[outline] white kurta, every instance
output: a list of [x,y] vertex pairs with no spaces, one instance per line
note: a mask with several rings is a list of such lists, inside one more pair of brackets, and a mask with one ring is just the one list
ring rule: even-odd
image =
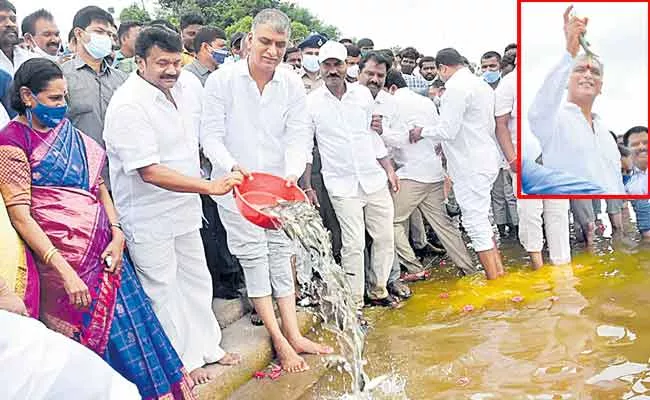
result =
[[[205,85],[200,130],[200,142],[205,155],[213,165],[212,175],[213,180],[229,172],[237,164],[253,172],[264,172],[284,177],[293,176],[300,177],[305,170],[308,154],[313,145],[307,112],[306,95],[302,81],[294,72],[284,68],[278,68],[261,93],[250,74],[247,59],[235,63],[222,66],[208,77]],[[226,230],[229,250],[238,258],[243,267],[249,297],[285,297],[293,294],[293,281],[289,256],[294,253],[294,246],[285,235],[279,235],[275,232],[268,232],[244,219],[237,209],[232,195],[212,197],[219,205],[219,214]]]
[[574,62],[570,54],[566,51],[561,60],[549,73],[538,92],[528,112],[529,125],[532,132],[539,140],[542,148],[543,162],[545,166],[579,177],[599,186],[604,190],[603,194],[625,194],[621,172],[620,154],[615,141],[598,115],[593,114],[593,129],[588,123],[581,110],[575,103],[563,102],[564,93]]
[[4,310],[0,310],[0,364],[2,368],[0,375],[0,398],[4,400],[38,400],[70,398],[104,400],[135,400],[141,398],[136,386],[124,378],[95,353],[77,342],[47,328],[38,320],[18,315]]
[[166,333],[186,368],[190,371],[221,359],[225,353],[219,346],[221,339],[220,328],[212,310],[212,285],[199,232],[202,212],[199,194],[173,192],[144,182],[137,169],[156,164],[163,165],[184,175],[200,179],[198,120],[200,113],[200,104],[197,100],[196,85],[190,72],[182,71],[181,77],[171,91],[176,106],[166,98],[162,92],[135,73],[114,94],[107,110],[103,137],[106,143],[114,200],[127,240],[127,245],[138,276]]
[[447,159],[449,174],[453,181],[456,198],[462,212],[462,221],[476,251],[484,251],[494,248],[492,227],[488,216],[490,211],[491,199],[490,192],[499,170],[501,155],[495,138],[494,93],[491,87],[480,78],[471,74],[467,68],[461,68],[452,75],[445,84],[446,90],[442,98],[442,102],[440,118],[436,125],[423,128],[422,137],[429,137],[437,141],[442,141],[442,146]]

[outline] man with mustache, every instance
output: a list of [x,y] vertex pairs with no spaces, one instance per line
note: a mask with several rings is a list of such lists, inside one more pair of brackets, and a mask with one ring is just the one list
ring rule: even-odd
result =
[[201,200],[197,194],[224,195],[244,179],[238,171],[210,181],[202,179],[200,174],[198,133],[200,106],[195,95],[202,85],[190,71],[181,72],[181,39],[177,33],[162,27],[150,27],[139,33],[135,46],[138,69],[115,93],[107,110],[104,134],[113,182],[113,193],[128,248],[140,280],[165,331],[195,383],[205,383],[214,376],[214,370],[203,365],[213,363],[229,365],[238,363],[239,357],[220,348],[221,332],[212,310],[212,286],[199,230],[201,226]]
[[[127,74],[112,67],[107,58],[112,52],[112,41],[111,36],[114,23],[113,18],[110,13],[96,6],[89,6],[83,8],[76,13],[73,19],[73,27],[76,43],[76,57],[60,66],[68,85],[68,93],[67,97],[68,111],[67,116],[76,127],[93,139],[103,147],[105,147],[102,135],[106,111],[110,100],[113,94],[127,78]],[[110,191],[110,181],[107,165],[102,172],[102,177]]]
[[14,73],[22,63],[28,59],[33,57],[32,53],[18,46],[20,40],[16,23],[16,10],[13,4],[6,0],[0,0],[0,68],[7,72],[13,77]]
[[397,302],[388,292],[386,286],[394,260],[393,211],[391,192],[399,191],[399,180],[394,170],[388,153],[380,137],[370,129],[379,124],[379,118],[373,115],[374,101],[367,87],[347,83],[345,79],[347,51],[344,45],[335,41],[328,41],[322,47],[319,55],[320,67],[325,85],[313,91],[308,97],[308,109],[321,155],[323,179],[341,228],[342,244],[342,266],[347,274],[356,306],[360,308],[364,305],[364,289],[366,285],[364,263],[365,231],[372,237],[371,271],[376,276],[368,281],[368,298],[371,305],[395,307]]
[[[569,16],[573,6],[569,6],[564,13],[564,29],[566,40],[566,50],[561,60],[548,75],[538,92],[528,112],[529,125],[532,132],[540,141],[544,166],[571,174],[588,181],[602,188],[602,194],[625,194],[620,166],[620,155],[616,144],[600,117],[592,112],[594,102],[601,91],[603,83],[603,65],[598,59],[585,55],[578,55],[580,47],[579,37],[586,32],[587,20]],[[564,90],[568,87],[567,102],[563,103]]]
[[420,58],[418,62],[419,71],[421,76],[426,80],[429,86],[431,86],[433,82],[437,77],[437,70],[435,62],[435,57],[425,56]]
[[56,62],[58,61],[61,44],[60,32],[51,13],[44,9],[40,9],[24,18],[21,27],[22,33],[26,42],[31,50],[40,57],[46,58]]
[[[237,170],[249,179],[249,170],[269,173],[285,177],[288,185],[294,185],[305,169],[308,154],[312,145],[305,89],[299,76],[287,68],[279,68],[291,37],[291,21],[281,10],[265,8],[254,17],[251,30],[243,40],[248,51],[248,57],[219,69],[210,75],[205,85],[200,134],[203,151],[213,165],[212,177]],[[301,334],[297,321],[294,285],[291,263],[296,248],[283,231],[261,229],[245,219],[238,210],[232,196],[212,197],[219,205],[219,215],[227,233],[228,246],[232,254],[237,257],[243,268],[248,295],[268,331],[282,367],[290,373],[308,370],[309,366],[299,353],[325,354],[334,351],[329,347],[310,341]],[[277,302],[282,322],[280,329],[273,307],[273,297]]]

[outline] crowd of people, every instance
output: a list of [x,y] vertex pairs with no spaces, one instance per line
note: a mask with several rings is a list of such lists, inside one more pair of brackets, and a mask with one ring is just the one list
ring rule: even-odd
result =
[[[94,368],[93,385],[80,385],[76,371],[65,363],[40,373],[59,377],[50,386],[23,384],[21,390],[61,392],[63,386],[93,393],[100,387],[120,398],[194,398],[193,387],[214,378],[213,365],[237,365],[241,356],[221,348],[221,331],[211,307],[212,296],[236,298],[242,285],[256,312],[250,321],[266,326],[282,368],[293,373],[310,368],[300,353],[327,354],[334,350],[300,334],[295,306],[309,304],[312,273],[302,261],[301,250],[281,231],[265,230],[247,221],[238,211],[230,191],[254,172],[272,173],[303,189],[331,232],[333,254],[345,272],[361,320],[363,306],[397,308],[412,295],[408,282],[429,278],[425,257],[446,254],[462,276],[484,273],[489,280],[505,275],[498,243],[518,240],[530,256],[533,268],[542,267],[545,240],[552,264],[570,263],[570,210],[587,246],[592,244],[601,201],[517,200],[517,45],[484,52],[477,66],[452,47],[427,56],[410,46],[398,52],[375,48],[371,38],[333,40],[317,33],[292,44],[290,19],[278,9],[265,9],[254,16],[251,31],[227,35],[218,27],[207,26],[201,15],[181,15],[179,28],[162,19],[146,24],[122,20],[118,28],[109,12],[91,5],[77,12],[65,47],[54,17],[44,9],[24,17],[19,35],[15,8],[8,0],[0,0],[0,126],[0,231],[5,248],[0,265],[0,318],[13,328],[0,335],[0,360],[19,366],[23,360],[4,352],[23,345],[25,353],[40,351],[18,335],[19,327],[46,342],[54,330],[73,340],[65,341],[73,365],[96,365],[99,355],[111,368]],[[647,193],[647,127],[633,127],[621,139],[627,193]],[[567,65],[576,60],[578,36],[585,22],[567,19]],[[628,206],[624,201],[606,200],[614,236],[623,234],[622,222]],[[647,201],[632,201],[643,240],[650,240],[650,208]],[[593,69],[575,67],[571,79],[578,81]],[[535,157],[523,157],[525,169],[540,167]]]

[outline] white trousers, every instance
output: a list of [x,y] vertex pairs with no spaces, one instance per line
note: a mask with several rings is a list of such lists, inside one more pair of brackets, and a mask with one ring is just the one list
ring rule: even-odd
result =
[[296,252],[295,245],[282,230],[266,230],[255,225],[247,220],[238,212],[228,210],[220,205],[219,210],[219,215],[226,231],[229,250],[239,261],[242,266],[246,283],[247,293],[250,298],[268,297],[272,295],[276,298],[283,298],[294,294],[295,290],[291,265],[291,258]]
[[200,234],[198,230],[174,238],[152,242],[136,243],[126,242],[134,264],[136,272],[145,292],[151,300],[153,308],[165,331],[187,370],[191,371],[208,363],[215,363],[226,354],[220,346],[221,338],[221,330],[212,309],[212,285]]
[[548,200],[534,199],[519,199],[517,208],[519,216],[519,234],[520,242],[527,252],[541,252],[543,244],[542,222],[544,226],[551,263],[555,265],[570,263],[571,259],[571,251],[569,239],[569,220],[568,216],[569,206],[569,200],[557,199]]
[[2,369],[0,376],[0,400],[20,400],[24,399],[37,400],[74,398],[79,399],[112,400],[135,400],[141,398],[136,386],[124,378],[94,352],[79,343],[45,327],[40,321],[5,311],[0,309],[0,365]]
[[362,305],[365,285],[364,255],[365,241],[366,230],[373,239],[370,258],[371,262],[369,272],[376,275],[368,280],[374,284],[368,288],[368,296],[372,299],[381,299],[388,296],[386,287],[395,256],[393,223],[394,215],[394,208],[393,201],[387,186],[372,194],[366,194],[360,189],[360,195],[356,197],[347,197],[329,196],[341,228],[342,248],[341,252],[342,266],[348,277],[354,301],[358,305]]
[[462,212],[462,223],[470,238],[474,249],[477,252],[490,250],[495,247],[493,230],[490,222],[489,215],[491,207],[491,190],[498,175],[498,170],[493,173],[477,173],[467,176],[460,177],[453,180],[453,188],[456,200]]

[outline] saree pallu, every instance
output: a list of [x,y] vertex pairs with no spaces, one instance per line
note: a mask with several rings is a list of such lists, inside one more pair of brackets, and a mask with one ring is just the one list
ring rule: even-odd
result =
[[92,300],[89,310],[79,310],[71,304],[59,274],[52,268],[37,261],[41,285],[40,318],[47,326],[83,344],[104,358],[112,367],[138,386],[141,396],[146,399],[182,399],[193,398],[188,377],[177,354],[172,347],[136,277],[129,257],[125,254],[121,271],[114,273],[106,273],[101,255],[112,239],[110,225],[104,209],[98,198],[102,167],[105,162],[105,153],[98,144],[75,129],[69,121],[64,120],[59,126],[45,134],[40,134],[17,122],[9,123],[3,134],[15,138],[14,142],[22,148],[27,156],[31,180],[31,214],[57,249],[88,287]]
[[30,251],[26,249],[22,241],[11,224],[2,196],[0,196],[0,277],[6,281],[10,289],[22,299],[26,306],[29,316],[35,318],[39,318],[39,278],[37,269]]

